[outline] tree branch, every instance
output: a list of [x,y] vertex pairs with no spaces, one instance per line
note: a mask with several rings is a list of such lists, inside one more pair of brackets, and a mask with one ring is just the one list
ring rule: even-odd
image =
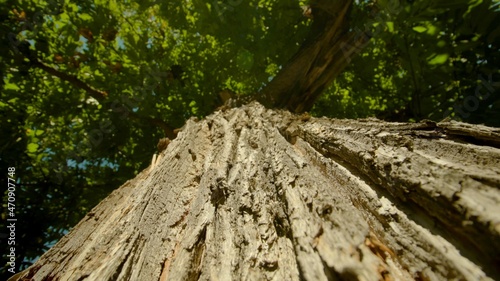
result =
[[177,134],[175,133],[174,132],[174,128],[164,121],[160,119],[147,116],[142,116],[138,114],[135,112],[129,110],[127,116],[133,119],[144,121],[145,121],[161,128],[164,132],[166,137],[167,137],[172,140],[176,138]]
[[[25,41],[20,44],[19,49],[20,53],[27,58],[28,58],[32,66],[39,68],[77,87],[85,90],[92,97],[99,101],[103,101],[108,96],[107,92],[98,90],[79,79],[76,76],[64,73],[46,64],[36,57],[36,53],[31,50],[28,42]],[[132,111],[123,105],[119,106],[124,112],[125,110],[126,117],[144,121],[159,127],[163,130],[166,136],[171,139],[174,139],[177,135],[169,124],[160,119],[146,116],[142,116]]]
[[353,56],[361,50],[369,40],[369,36],[362,32],[348,31],[349,25],[347,18],[353,0],[329,1],[318,0],[311,3],[314,21],[308,38],[296,54],[290,59],[286,65],[262,91],[260,96],[266,99],[263,103],[274,107],[286,108],[291,111],[298,113],[310,110],[316,100],[324,90],[341,72],[348,64]]
[[45,71],[50,74],[55,76],[77,87],[85,90],[91,96],[97,100],[101,101],[108,97],[107,92],[98,90],[77,78],[76,76],[67,74],[53,68],[47,65],[38,59],[31,61],[32,65]]

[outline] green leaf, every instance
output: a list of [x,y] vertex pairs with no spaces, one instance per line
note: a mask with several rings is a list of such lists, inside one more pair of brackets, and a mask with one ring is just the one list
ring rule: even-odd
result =
[[240,49],[238,52],[236,60],[238,67],[246,71],[249,71],[252,67],[254,63],[254,57],[252,53],[245,49]]
[[21,89],[15,84],[11,83],[10,83],[6,83],[4,87],[7,90],[15,90],[17,91]]
[[427,26],[427,32],[428,34],[433,36],[437,34],[438,30],[438,29],[435,25],[429,24]]
[[431,65],[436,65],[443,64],[448,60],[449,56],[449,54],[438,54],[440,55],[431,56],[430,60],[428,57],[428,64]]
[[414,29],[413,30],[417,32],[422,33],[428,30],[427,29],[427,28],[423,26],[416,26],[412,28]]
[[35,153],[38,149],[39,145],[35,143],[30,143],[27,145],[27,149],[29,153]]
[[390,33],[394,33],[394,22],[390,21],[388,22],[386,22],[386,24]]
[[83,14],[79,14],[79,18],[83,20],[84,21],[89,21],[93,19],[94,18],[90,15],[86,13],[81,13]]

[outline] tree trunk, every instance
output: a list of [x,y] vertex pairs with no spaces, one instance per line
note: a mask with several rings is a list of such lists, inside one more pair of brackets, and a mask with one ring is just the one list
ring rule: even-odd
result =
[[359,30],[349,30],[350,26],[348,18],[352,4],[352,0],[316,0],[310,1],[314,20],[308,37],[296,54],[291,58],[283,68],[261,92],[259,100],[273,108],[285,108],[295,113],[301,113],[310,110],[319,96],[342,71],[356,54],[360,52],[363,47],[367,45],[369,38],[368,34]]
[[374,119],[356,120],[335,120],[294,115],[286,111],[267,110],[256,102],[241,108],[219,111],[199,122],[190,119],[176,139],[170,143],[157,162],[116,190],[98,205],[68,234],[26,271],[19,280],[489,280],[500,277],[498,255],[500,251],[500,170],[499,129],[455,123],[387,123]]

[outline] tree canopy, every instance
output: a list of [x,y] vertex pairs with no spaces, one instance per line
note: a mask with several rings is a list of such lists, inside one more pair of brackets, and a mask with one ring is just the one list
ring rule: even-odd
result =
[[[16,213],[19,220],[17,258],[28,263],[58,239],[98,202],[110,192],[149,164],[159,138],[175,136],[174,129],[182,126],[190,116],[202,118],[217,109],[230,97],[251,96],[257,98],[296,54],[329,26],[314,9],[326,1],[262,0],[192,1],[93,1],[31,0],[5,1],[0,6],[0,71],[2,75],[0,107],[1,135],[1,170],[6,173],[9,166],[16,169]],[[440,120],[446,117],[494,126],[500,126],[500,96],[498,92],[500,80],[500,3],[495,0],[355,0],[347,12],[348,32],[364,44],[341,46],[349,64],[330,86],[320,88],[321,95],[315,101],[310,114],[342,118],[376,117],[396,121]],[[2,222],[7,216],[5,193]]]

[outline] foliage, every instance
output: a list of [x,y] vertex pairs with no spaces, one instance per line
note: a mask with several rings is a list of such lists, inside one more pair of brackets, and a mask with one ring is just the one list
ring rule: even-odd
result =
[[[166,132],[165,126],[180,127],[189,116],[204,117],[222,103],[219,93],[226,90],[241,94],[257,93],[286,63],[299,48],[307,34],[311,20],[302,14],[303,1],[288,0],[174,1],[111,1],[75,2],[59,0],[18,0],[0,4],[0,51],[2,82],[0,105],[2,128],[0,170],[15,166],[18,185],[16,193],[18,224],[18,261],[33,259],[45,250],[48,243],[56,240],[108,193],[148,165],[155,150],[156,143]],[[357,1],[352,11],[353,28],[373,33],[371,42],[324,94],[314,110],[317,115],[354,118],[374,115],[393,120],[442,119],[446,114],[469,121],[498,125],[500,104],[498,91],[499,37],[500,29],[494,23],[499,21],[498,2],[476,0],[444,1],[417,0],[413,1],[379,0],[375,1]],[[475,91],[481,85],[491,93],[481,95],[477,107],[471,107]],[[462,116],[452,105],[465,103],[466,115]],[[477,78],[479,74],[486,78],[486,83]]]
[[348,68],[334,83],[317,104],[314,112],[321,115],[352,118],[374,115],[380,118],[397,121],[420,120],[424,118],[439,121],[448,117],[472,123],[483,123],[493,126],[500,126],[500,95],[498,89],[500,85],[500,28],[496,23],[500,22],[497,2],[477,0],[447,1],[393,1],[385,0],[360,6],[352,17],[361,18],[354,26],[361,31],[369,30],[373,37],[369,46],[362,51],[352,62]]

